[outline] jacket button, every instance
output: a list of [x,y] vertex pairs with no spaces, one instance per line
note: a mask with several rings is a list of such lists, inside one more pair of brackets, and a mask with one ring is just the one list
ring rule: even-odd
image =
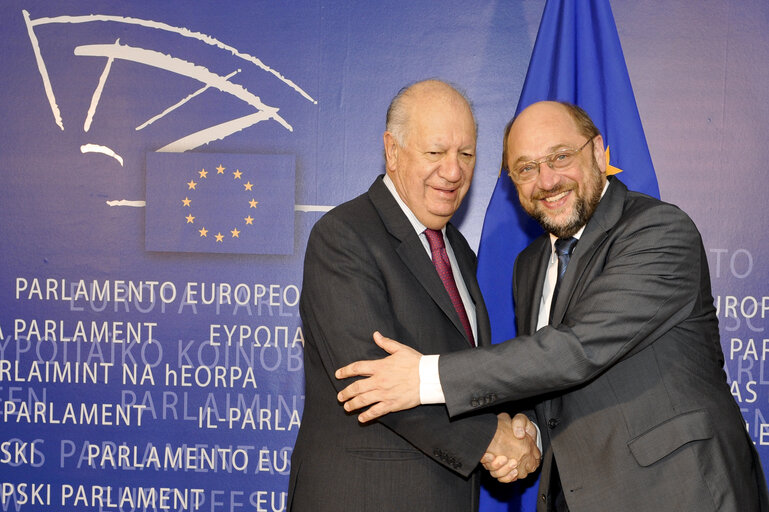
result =
[[540,499],[543,503],[546,502],[546,496],[545,494],[541,494],[540,497]]
[[559,420],[556,418],[550,418],[552,419],[548,420],[548,427],[551,429],[555,429],[559,423]]

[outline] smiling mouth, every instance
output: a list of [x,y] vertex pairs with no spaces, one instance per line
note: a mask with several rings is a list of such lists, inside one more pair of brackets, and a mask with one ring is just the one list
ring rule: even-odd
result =
[[448,195],[456,193],[458,189],[457,188],[449,189],[448,189],[433,187],[434,190],[440,194],[446,194]]
[[553,196],[543,198],[544,201],[550,203],[554,203],[560,200],[566,196],[570,191],[566,190]]

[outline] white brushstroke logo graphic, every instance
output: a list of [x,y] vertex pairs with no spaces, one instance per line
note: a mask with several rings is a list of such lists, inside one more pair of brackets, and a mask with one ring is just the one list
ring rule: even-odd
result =
[[[193,79],[201,83],[201,87],[138,126],[135,130],[141,130],[172,113],[180,107],[210,89],[216,89],[245,103],[254,112],[188,134],[161,147],[158,152],[186,152],[227,137],[264,121],[274,121],[288,131],[293,132],[293,126],[278,113],[278,108],[267,104],[245,87],[230,80],[242,70],[236,70],[224,76],[216,74],[204,66],[176,57],[156,51],[121,43],[118,38],[111,43],[75,46],[74,52],[75,56],[106,58],[106,63],[93,93],[83,127],[84,132],[89,132],[106,84],[113,67],[120,61],[136,63],[168,71],[177,75]],[[22,10],[23,15],[47,99],[56,125],[63,131],[65,126],[35,29],[42,26],[58,24],[81,24],[99,22],[107,22],[144,27],[193,39],[222,50],[274,76],[312,104],[318,104],[316,100],[294,82],[264,63],[258,58],[229,45],[210,35],[156,21],[131,17],[97,14],[74,16],[67,15],[32,19],[28,11]],[[87,144],[81,147],[81,153],[101,153],[112,157],[123,165],[123,159],[111,148],[97,144]],[[108,206],[144,207],[144,201],[123,199],[107,201]],[[296,204],[295,211],[326,211],[332,207]]]

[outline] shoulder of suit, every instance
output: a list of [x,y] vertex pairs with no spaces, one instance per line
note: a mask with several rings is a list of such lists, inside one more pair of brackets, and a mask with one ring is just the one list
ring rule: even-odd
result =
[[371,203],[364,194],[339,205],[323,215],[313,226],[307,240],[305,260],[318,258],[318,254],[337,251],[343,251],[360,256],[383,243],[385,230]]
[[681,209],[675,205],[642,193],[628,190],[623,210],[623,217],[628,218],[642,217],[645,218],[651,218],[663,216],[668,219],[677,220],[682,222],[693,223],[690,217]]
[[351,226],[365,224],[367,220],[371,219],[378,218],[374,207],[368,195],[364,193],[331,209],[322,216],[316,223],[313,229],[322,229],[325,225],[342,223],[345,224],[349,223]]

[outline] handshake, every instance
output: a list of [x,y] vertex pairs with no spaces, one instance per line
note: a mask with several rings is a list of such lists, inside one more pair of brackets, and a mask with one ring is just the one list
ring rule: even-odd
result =
[[[344,404],[344,409],[349,412],[369,407],[358,415],[361,424],[393,412],[420,406],[420,385],[419,366],[422,355],[412,348],[375,332],[373,336],[375,343],[391,355],[380,360],[358,361],[337,370],[334,375],[338,380],[353,377],[367,377],[351,383],[337,394],[337,399]],[[538,429],[526,415],[518,413],[513,419],[505,412],[498,415],[498,425],[494,437],[480,461],[493,477],[503,483],[508,483],[525,477],[539,466],[541,454],[537,444]]]
[[513,419],[506,413],[500,413],[498,417],[498,426],[495,435],[480,462],[489,473],[500,482],[507,483],[524,478],[538,468],[541,458],[541,454],[537,444],[537,428],[526,415],[518,413]]

